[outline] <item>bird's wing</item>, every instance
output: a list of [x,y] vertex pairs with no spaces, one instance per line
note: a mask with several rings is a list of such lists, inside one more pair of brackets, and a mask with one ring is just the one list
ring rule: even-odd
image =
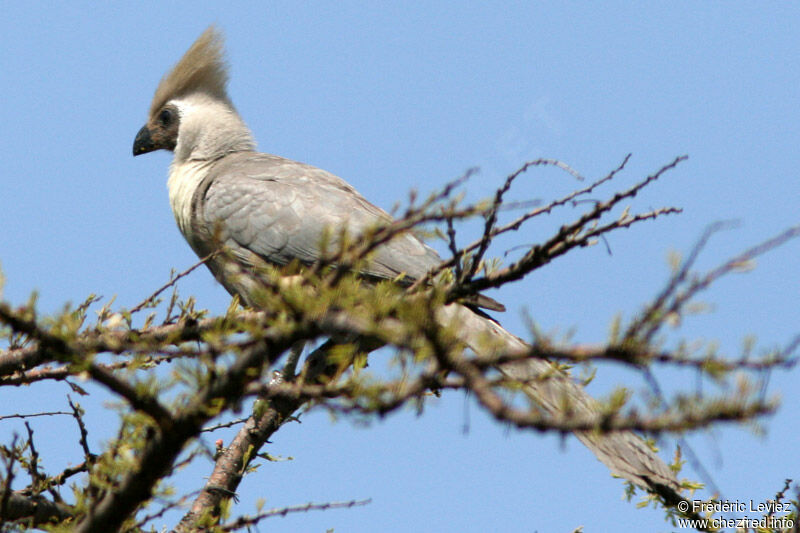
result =
[[[328,253],[338,249],[340,231],[345,228],[352,239],[373,228],[390,223],[392,219],[386,212],[371,204],[343,180],[321,169],[272,155],[253,153],[235,153],[227,156],[214,165],[209,175],[207,188],[203,191],[201,217],[207,231],[214,232],[235,251],[252,252],[271,263],[282,265],[296,260],[309,265],[323,256],[323,240],[327,239]],[[437,253],[410,233],[403,233],[377,249],[363,273],[372,276],[391,279],[403,274],[409,279],[419,278],[441,261]]]

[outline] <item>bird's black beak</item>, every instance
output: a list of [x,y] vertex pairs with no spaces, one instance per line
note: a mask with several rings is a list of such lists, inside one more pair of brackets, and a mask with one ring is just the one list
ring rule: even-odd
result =
[[135,138],[133,145],[133,156],[144,154],[158,149],[153,141],[150,131],[146,125],[140,129]]

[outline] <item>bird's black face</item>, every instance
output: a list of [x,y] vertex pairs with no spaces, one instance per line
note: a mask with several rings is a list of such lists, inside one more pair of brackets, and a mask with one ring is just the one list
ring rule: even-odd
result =
[[135,156],[161,149],[174,150],[177,142],[180,118],[177,108],[173,105],[167,103],[158,113],[151,117],[147,124],[140,129],[136,136],[133,146],[133,155]]

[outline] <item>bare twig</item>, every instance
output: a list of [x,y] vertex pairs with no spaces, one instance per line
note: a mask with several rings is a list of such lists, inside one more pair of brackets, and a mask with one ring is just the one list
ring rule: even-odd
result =
[[316,510],[323,510],[349,508],[367,505],[373,500],[367,499],[365,500],[353,500],[345,502],[330,502],[318,504],[308,503],[303,505],[291,506],[273,509],[250,517],[243,516],[232,522],[220,526],[220,531],[235,531],[240,529],[247,528],[257,524],[264,519],[277,516],[285,516],[290,513],[305,512]]
[[70,415],[72,414],[68,412],[58,411],[51,412],[46,412],[26,414],[18,414],[4,415],[0,415],[0,420],[11,419],[17,418],[20,419],[40,417],[45,416]]
[[201,259],[195,264],[181,272],[171,277],[170,281],[169,281],[160,287],[149,296],[130,310],[130,314],[134,314],[155,302],[159,295],[169,288],[174,286],[179,280],[187,276],[192,272],[204,264],[218,254],[220,252],[216,251]]

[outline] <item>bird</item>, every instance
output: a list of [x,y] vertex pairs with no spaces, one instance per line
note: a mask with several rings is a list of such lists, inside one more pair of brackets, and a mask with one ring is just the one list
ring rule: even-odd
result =
[[[393,219],[388,213],[369,202],[344,180],[327,171],[275,155],[257,152],[254,136],[234,106],[227,92],[228,69],[222,32],[212,25],[204,31],[160,82],[153,97],[146,124],[136,133],[132,154],[136,156],[163,149],[174,153],[167,180],[169,200],[178,228],[196,254],[203,259],[217,280],[231,293],[250,306],[258,306],[253,280],[241,272],[255,272],[264,265],[313,264],[323,258],[323,239],[344,230],[355,236]],[[676,475],[638,435],[628,431],[606,433],[575,431],[576,435],[612,473],[673,502],[680,498]],[[563,415],[567,399],[569,413],[580,416],[597,414],[599,404],[575,381],[543,359],[501,364],[499,370],[520,382],[526,393],[551,415]],[[531,347],[477,307],[501,311],[503,306],[487,298],[476,303],[448,303],[436,311],[435,319],[443,324],[455,325],[458,339],[481,356],[489,349],[520,353]],[[378,247],[359,273],[378,280],[419,280],[442,262],[439,254],[411,232],[404,232]],[[228,254],[213,256],[223,246]],[[486,337],[494,340],[487,349]]]

